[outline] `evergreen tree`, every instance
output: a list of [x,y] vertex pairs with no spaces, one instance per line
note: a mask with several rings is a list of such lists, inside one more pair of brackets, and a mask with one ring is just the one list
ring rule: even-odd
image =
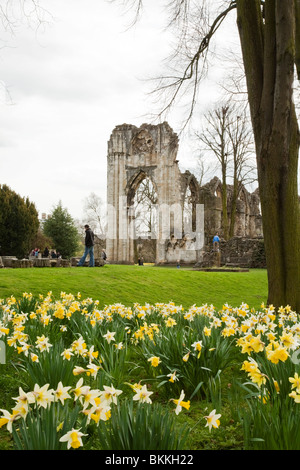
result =
[[60,253],[63,258],[69,258],[75,255],[79,247],[80,240],[77,228],[76,228],[74,220],[68,212],[66,208],[63,208],[60,201],[57,206],[53,210],[51,216],[44,223],[43,228],[44,234],[52,239],[55,245],[56,251]]
[[21,258],[29,254],[30,251],[38,230],[39,224],[38,213],[34,204],[27,199],[23,198],[6,185],[0,185],[0,251],[1,255],[14,256]]

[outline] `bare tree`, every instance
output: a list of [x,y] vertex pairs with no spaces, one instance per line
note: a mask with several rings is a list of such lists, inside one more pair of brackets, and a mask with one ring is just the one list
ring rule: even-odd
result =
[[[234,234],[237,202],[243,186],[247,186],[257,180],[254,149],[253,142],[253,133],[249,124],[249,120],[245,109],[239,110],[236,106],[226,103],[208,112],[204,117],[204,124],[201,132],[195,132],[196,137],[202,146],[204,152],[210,152],[217,162],[215,166],[216,172],[221,174],[222,189],[223,235],[225,239],[231,238]],[[230,180],[232,183],[232,188],[230,204],[228,198],[228,185]]]
[[0,6],[0,24],[2,25],[3,33],[7,32],[14,37],[19,26],[25,24],[36,31],[41,27],[45,26],[52,22],[53,17],[49,11],[42,6],[39,0],[2,0]]
[[208,156],[202,151],[204,150],[198,148],[195,153],[195,165],[192,172],[196,178],[200,187],[207,182],[210,177],[214,176],[216,171],[217,171],[217,168],[216,163],[215,165],[213,161],[209,161],[206,157]]
[[85,223],[87,223],[92,227],[99,239],[105,238],[106,225],[106,221],[104,205],[102,199],[92,191],[89,196],[84,199],[84,203]]
[[210,150],[218,160],[221,172],[222,192],[222,211],[223,215],[222,219],[223,225],[223,235],[225,239],[228,239],[229,232],[228,223],[227,198],[227,184],[228,168],[231,140],[228,131],[229,119],[230,113],[229,106],[225,105],[207,113],[205,117],[206,125],[204,130],[198,136],[205,146],[205,150]]
[[157,199],[157,194],[155,189],[150,179],[146,177],[140,184],[137,189],[134,201],[135,224],[135,228],[137,235],[141,235],[146,233],[150,235],[153,229],[154,229]]
[[231,144],[231,166],[233,186],[230,215],[230,219],[229,238],[234,235],[235,219],[237,203],[241,190],[243,186],[252,183],[257,180],[256,164],[253,157],[255,156],[254,150],[253,133],[248,121],[248,117],[245,111],[241,113],[238,112],[232,108],[227,128],[227,130]]
[[[53,21],[53,18],[50,12],[40,5],[39,0],[1,0],[0,5],[0,49],[9,46],[10,40],[17,32],[19,27],[25,24],[30,28],[34,30],[36,35],[40,28],[45,27]],[[9,90],[6,84],[3,80],[0,80],[0,100],[2,104],[9,105],[13,104],[13,99]]]

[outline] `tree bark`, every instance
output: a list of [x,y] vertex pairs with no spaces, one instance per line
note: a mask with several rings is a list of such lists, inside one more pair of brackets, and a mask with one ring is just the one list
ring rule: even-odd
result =
[[292,87],[294,78],[296,14],[294,0],[265,0],[265,18],[264,23],[259,0],[237,0],[237,21],[239,30],[247,84],[249,102],[256,147],[259,190],[261,204],[268,275],[268,303],[277,307],[288,304],[296,310],[300,311],[300,216],[297,179],[299,142],[299,132],[293,100],[293,91]]

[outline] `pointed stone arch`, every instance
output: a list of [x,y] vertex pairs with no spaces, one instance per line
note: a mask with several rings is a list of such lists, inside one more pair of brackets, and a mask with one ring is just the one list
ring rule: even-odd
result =
[[[163,124],[155,125],[144,124],[139,128],[133,125],[124,124],[120,126],[116,126],[112,133],[108,144],[107,167],[107,186],[108,224],[107,249],[108,257],[113,263],[134,263],[134,242],[133,218],[130,212],[136,189],[144,178],[148,177],[156,189],[159,207],[171,207],[177,204],[181,205],[181,175],[178,165],[177,157],[178,145],[178,136],[165,121]],[[165,240],[162,236],[163,228],[159,227],[156,245],[156,263],[162,263],[166,262]]]

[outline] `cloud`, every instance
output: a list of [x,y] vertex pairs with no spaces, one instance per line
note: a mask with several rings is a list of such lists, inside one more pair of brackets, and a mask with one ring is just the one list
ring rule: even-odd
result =
[[[124,18],[116,6],[97,0],[91,0],[87,3],[82,0],[41,0],[42,6],[50,11],[55,20],[50,24],[36,30],[21,24],[13,37],[5,36],[7,46],[0,51],[2,68],[0,78],[5,85],[3,98],[8,93],[14,105],[8,105],[8,100],[2,100],[0,118],[1,133],[0,182],[7,184],[22,196],[27,196],[36,204],[39,211],[49,213],[60,199],[73,216],[78,218],[82,215],[83,199],[93,192],[106,199],[106,165],[107,143],[115,126],[124,122],[140,125],[147,110],[145,103],[145,91],[147,86],[141,79],[154,71],[160,61],[158,50],[163,54],[162,39],[158,33],[162,22],[151,23],[150,18],[146,16],[143,24],[126,32]],[[157,33],[154,37],[149,31],[154,29]]]

